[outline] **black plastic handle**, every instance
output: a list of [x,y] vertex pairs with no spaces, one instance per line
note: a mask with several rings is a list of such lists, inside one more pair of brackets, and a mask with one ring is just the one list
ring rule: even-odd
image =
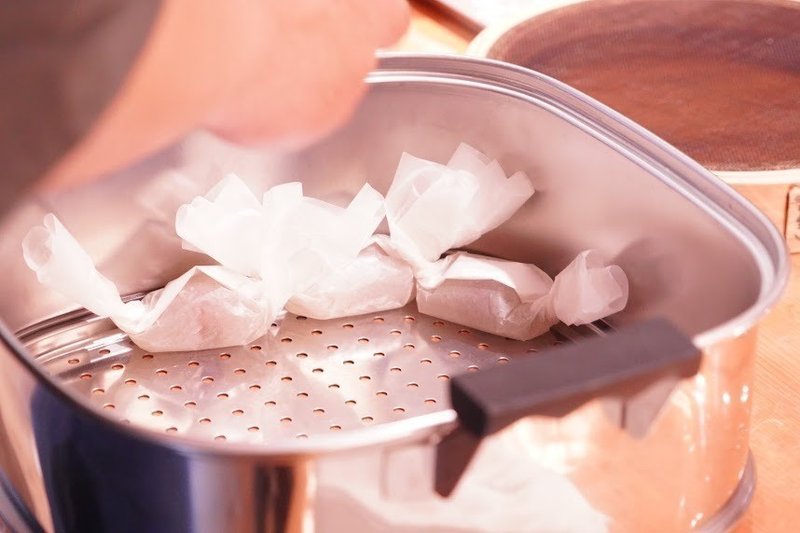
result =
[[629,396],[665,378],[681,379],[697,374],[700,362],[700,350],[681,332],[665,319],[653,319],[624,327],[605,337],[597,337],[528,357],[512,360],[508,364],[477,373],[457,376],[451,382],[451,402],[463,427],[476,436],[489,435],[528,415],[563,416],[586,402],[601,396]]
[[474,374],[464,374],[451,379],[451,405],[458,414],[460,425],[438,444],[436,454],[435,490],[445,497],[453,491],[479,445],[482,438],[500,430],[519,419],[530,415],[563,416],[591,400],[602,397],[617,397],[627,401],[653,388],[662,395],[650,412],[655,414],[677,381],[695,375],[699,369],[701,352],[685,335],[663,318],[630,324],[605,337],[596,337],[527,357],[513,360],[507,364]]

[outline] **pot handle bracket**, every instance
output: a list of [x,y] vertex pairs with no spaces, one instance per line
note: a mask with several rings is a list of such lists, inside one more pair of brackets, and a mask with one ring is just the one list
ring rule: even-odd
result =
[[592,338],[527,357],[512,360],[507,364],[478,373],[455,376],[450,383],[451,405],[458,415],[459,427],[439,441],[436,452],[435,489],[445,497],[453,491],[479,445],[481,439],[499,431],[516,421],[530,415],[562,417],[593,399],[608,398],[606,409],[620,425],[635,436],[643,436],[678,381],[695,375],[700,368],[701,352],[686,335],[665,319],[657,318],[628,325],[606,336]]

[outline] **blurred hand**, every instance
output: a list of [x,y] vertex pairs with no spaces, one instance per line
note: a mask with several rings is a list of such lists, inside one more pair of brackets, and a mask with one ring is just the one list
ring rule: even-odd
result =
[[398,40],[408,23],[408,8],[404,0],[171,0],[164,0],[158,19],[141,54],[120,92],[87,136],[42,182],[48,188],[81,182],[120,167],[165,146],[196,127],[204,127],[234,141],[249,143],[308,143],[346,120],[364,91],[363,78],[374,65],[374,50]]

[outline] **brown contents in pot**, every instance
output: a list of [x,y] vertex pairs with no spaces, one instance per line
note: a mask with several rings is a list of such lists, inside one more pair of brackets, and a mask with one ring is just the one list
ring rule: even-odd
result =
[[692,0],[593,0],[540,15],[514,29],[496,43],[489,55],[532,68],[578,88],[651,130],[711,169],[758,170],[800,167],[800,4],[778,1]]

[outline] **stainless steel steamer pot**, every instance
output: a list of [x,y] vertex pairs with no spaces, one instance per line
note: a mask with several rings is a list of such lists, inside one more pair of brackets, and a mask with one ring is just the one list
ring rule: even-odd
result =
[[[489,527],[477,518],[519,516],[518,531],[554,527],[569,509],[507,492],[501,508],[476,509],[458,497],[495,476],[482,470],[499,447],[513,441],[516,484],[556,481],[618,531],[728,528],[747,505],[755,483],[748,436],[756,324],[778,298],[787,280],[788,260],[780,236],[755,208],[688,158],[623,117],[551,78],[506,64],[456,57],[386,56],[369,79],[369,94],[346,126],[331,137],[295,155],[234,147],[200,132],[134,168],[59,196],[32,199],[3,222],[0,255],[6,276],[0,307],[6,326],[0,358],[0,454],[3,519],[14,528],[67,531],[269,531],[466,530]],[[48,211],[54,211],[125,291],[133,295],[159,286],[199,258],[185,252],[163,232],[173,208],[231,170],[259,188],[299,178],[310,195],[342,201],[367,180],[385,193],[401,151],[443,161],[462,140],[499,159],[507,170],[525,170],[533,179],[538,192],[511,220],[470,247],[473,251],[537,264],[554,274],[582,249],[597,247],[625,269],[632,283],[629,308],[603,323],[581,328],[560,328],[532,343],[515,343],[418,315],[414,307],[324,324],[288,315],[259,345],[191,354],[144,354],[106,321],[77,311],[39,284],[21,262],[20,237]],[[448,525],[412,521],[424,515],[449,518]],[[481,436],[494,431],[461,476]],[[177,180],[168,170],[182,170],[191,180]],[[537,514],[532,523],[521,510]]]

